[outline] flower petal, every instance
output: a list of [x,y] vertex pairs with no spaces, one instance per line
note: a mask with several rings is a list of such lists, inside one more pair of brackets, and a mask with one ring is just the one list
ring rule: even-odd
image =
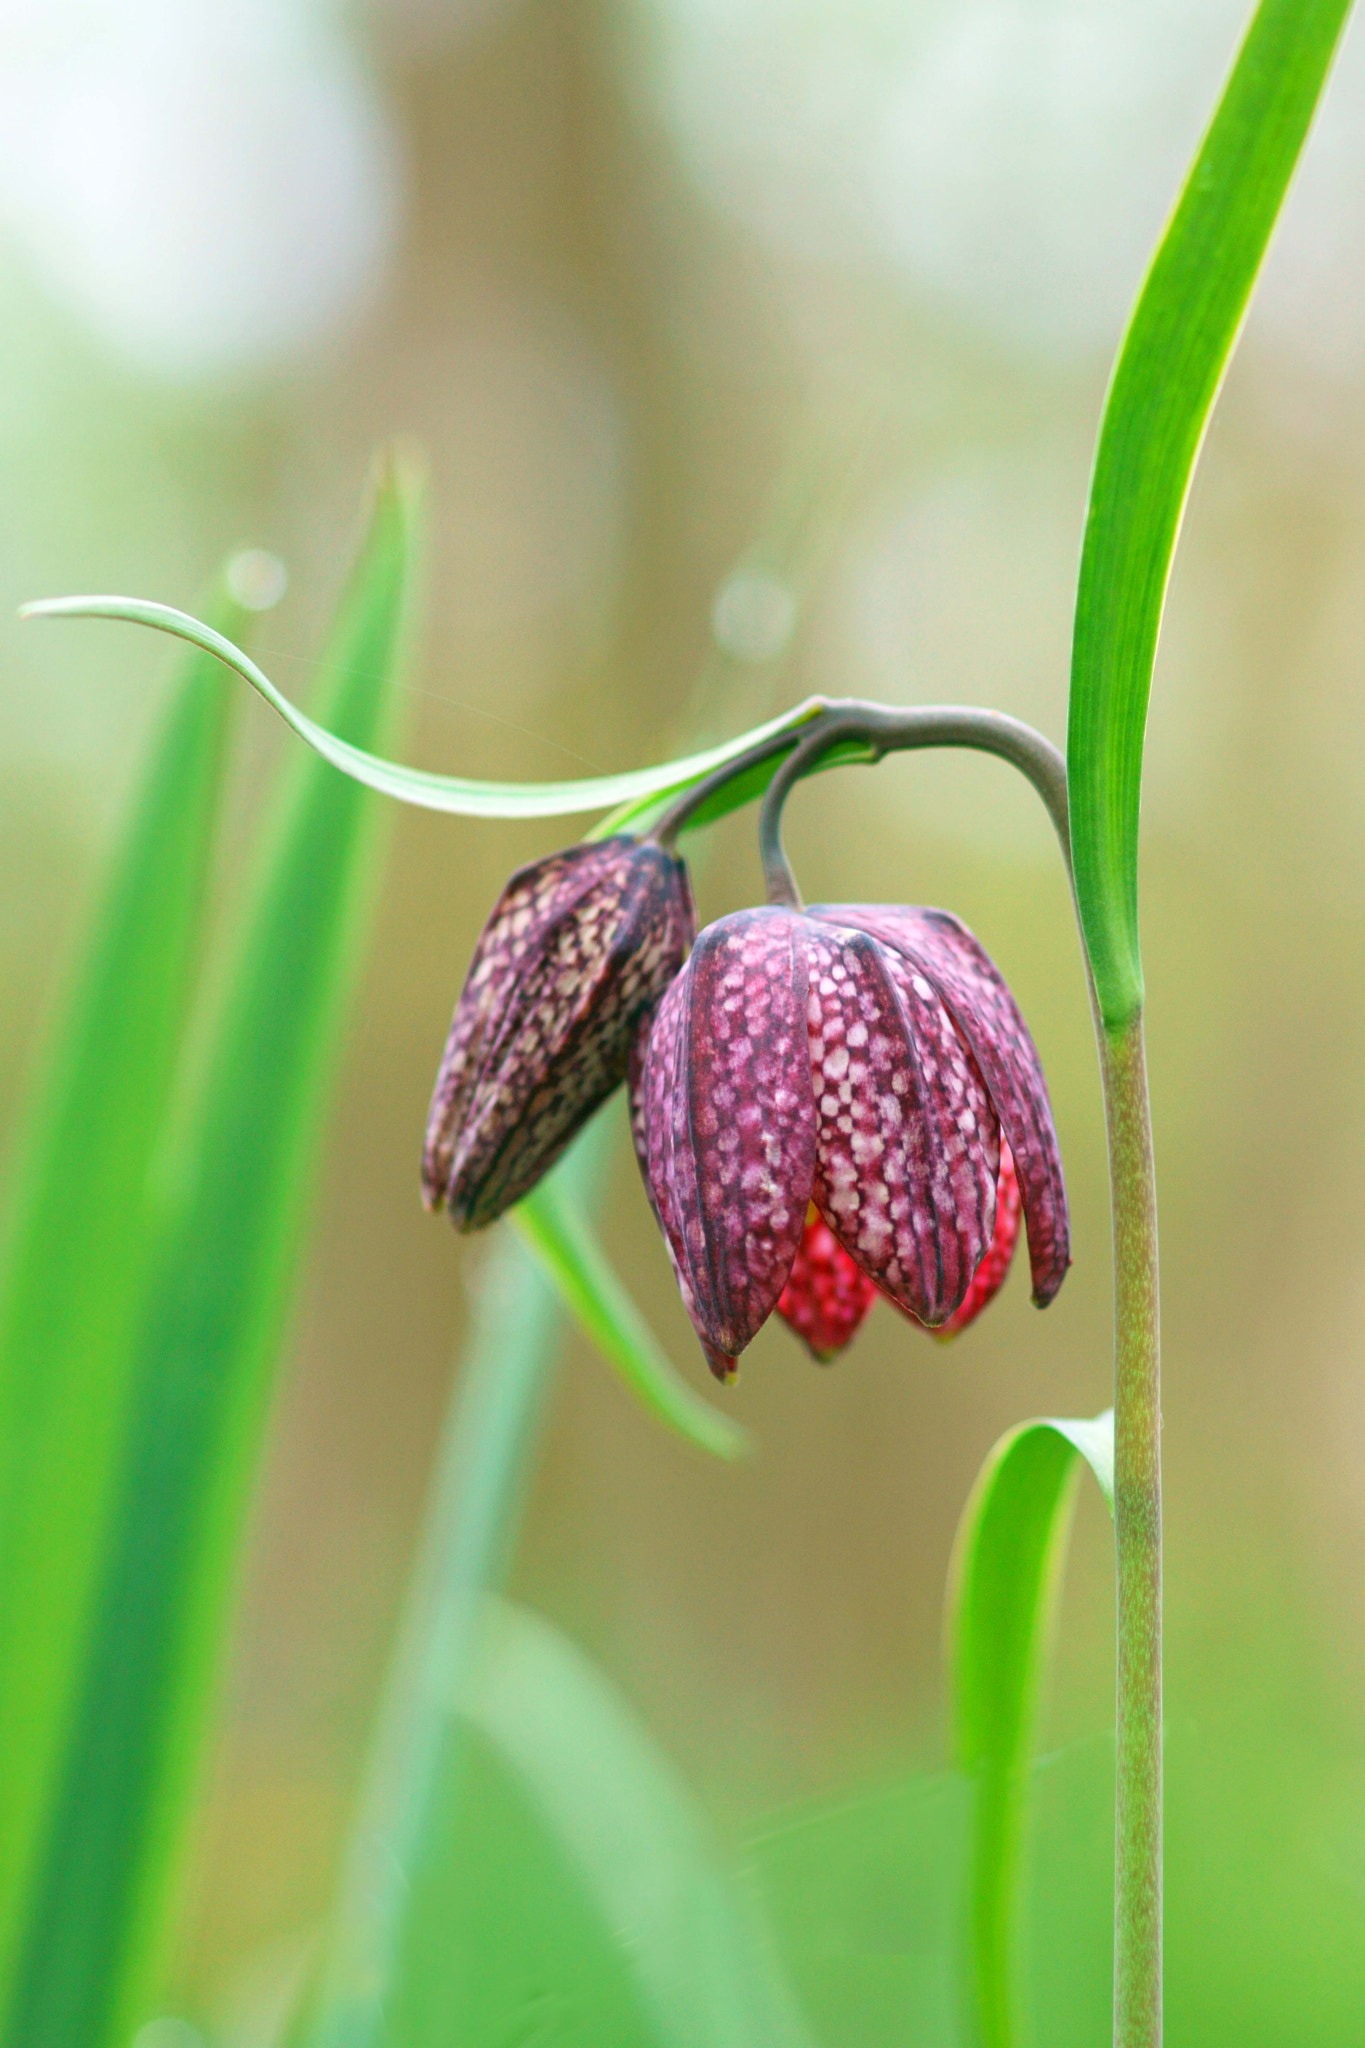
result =
[[579,845],[519,871],[508,882],[478,940],[454,1014],[433,1093],[423,1159],[422,1186],[428,1208],[444,1204],[453,1151],[480,1073],[481,1057],[524,959],[556,917],[593,886],[597,873],[594,847]]
[[1070,1263],[1068,1206],[1058,1143],[1047,1086],[1037,1050],[1012,994],[974,935],[952,914],[935,909],[874,905],[820,905],[810,915],[837,925],[858,927],[894,948],[938,990],[983,1076],[1016,1165],[1028,1235],[1034,1301],[1044,1307],[1055,1297]]
[[671,990],[666,992],[658,1009],[642,1018],[632,1038],[628,1061],[627,1084],[628,1118],[632,1142],[646,1192],[657,1221],[659,1216],[650,1180],[648,1157],[648,1140],[646,1090],[646,1060],[650,1036]]
[[816,1203],[833,1231],[862,1269],[901,1306],[932,1327],[947,1319],[964,1297],[994,1229],[999,1127],[980,1075],[932,985],[906,968],[899,955],[862,931],[804,920],[809,982],[809,1043],[817,1112]]
[[639,1060],[638,1080],[632,1080],[632,1133],[651,1206],[663,1232],[683,1301],[696,1324],[695,1294],[690,1281],[685,1220],[699,1213],[694,1164],[686,1149],[679,1161],[673,1155],[676,1096],[686,1034],[686,971],[666,991],[649,1031],[637,1035],[635,1055]]
[[690,895],[682,865],[656,847],[620,837],[593,845],[574,847],[513,877],[480,939],[456,1013],[433,1099],[422,1179],[430,1207],[445,1201],[458,1228],[481,1228],[528,1192],[626,1072],[629,1047],[639,1020],[681,966],[693,927]]
[[724,918],[704,932],[660,1007],[645,1053],[643,1089],[647,1178],[686,1306],[712,1360],[731,1360],[746,1347],[778,1302],[801,1239],[815,1170],[815,1115],[806,1042],[806,987],[797,919],[782,909],[757,909]]
[[660,1041],[660,1095],[653,1119],[660,1184],[674,1188],[686,1184],[686,1166],[680,1181],[669,1150],[659,1139],[668,1126],[668,1114],[663,1106],[677,1073],[676,1037],[682,993],[677,980],[666,993],[656,1015],[643,1020],[632,1041],[628,1074],[629,1117],[632,1139],[649,1203],[663,1233],[679,1290],[714,1376],[725,1384],[733,1383],[739,1374],[736,1360],[713,1345],[697,1324],[693,1292],[681,1257],[682,1237],[678,1221],[679,1203],[670,1199],[662,1210],[655,1194],[650,1168],[649,1139],[650,1123],[646,1082],[646,1059],[651,1037],[667,1005],[669,1014],[663,1028],[675,1037]]
[[826,1364],[849,1345],[879,1296],[879,1290],[844,1249],[812,1203],[801,1243],[776,1309],[803,1342],[817,1363]]
[[1021,1217],[1021,1196],[1013,1159],[1007,1141],[1001,1142],[995,1228],[991,1242],[973,1277],[967,1293],[959,1307],[943,1326],[932,1334],[942,1340],[956,1335],[970,1324],[995,1297],[1007,1277],[1017,1243]]

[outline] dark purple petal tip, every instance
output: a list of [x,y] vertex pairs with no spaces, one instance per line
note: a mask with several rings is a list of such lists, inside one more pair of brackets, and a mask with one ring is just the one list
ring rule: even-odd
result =
[[446,1207],[460,1230],[483,1228],[529,1191],[624,1077],[635,1033],[682,966],[696,926],[685,866],[660,847],[620,835],[599,843],[578,845],[522,870],[509,882],[480,936],[450,1030],[429,1114],[422,1172],[423,1197],[430,1208]]

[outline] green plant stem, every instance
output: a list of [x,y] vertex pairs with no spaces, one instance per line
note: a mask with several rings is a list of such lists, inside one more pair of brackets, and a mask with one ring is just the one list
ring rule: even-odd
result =
[[841,765],[877,765],[889,752],[950,747],[993,754],[1015,766],[1032,783],[1052,818],[1070,874],[1068,804],[1065,761],[1055,746],[1035,729],[1009,715],[980,707],[948,706],[893,707],[869,700],[812,698],[801,709],[807,714],[804,728],[763,729],[752,743],[686,789],[652,820],[649,836],[670,849],[683,831],[713,820],[735,804],[764,796],[760,825],[760,854],[770,882],[778,885],[774,901],[798,902],[781,843],[781,812],[793,787],[808,775]]
[[1099,1032],[1110,1162],[1115,1278],[1115,1506],[1117,1585],[1117,1735],[1114,2048],[1158,2048],[1162,2035],[1162,1552],[1160,1380],[1157,1213],[1142,1017],[1140,1008],[1125,1025]]

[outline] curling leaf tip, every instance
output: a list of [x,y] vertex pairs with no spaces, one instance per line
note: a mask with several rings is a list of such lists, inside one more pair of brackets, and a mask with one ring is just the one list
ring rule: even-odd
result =
[[21,607],[21,618],[103,618],[141,624],[180,638],[211,653],[248,682],[304,741],[340,772],[383,794],[421,808],[457,815],[522,818],[583,814],[677,792],[771,734],[799,728],[814,715],[819,706],[808,700],[762,726],[701,753],[635,771],[554,783],[499,783],[438,774],[392,763],[335,737],[297,708],[254,662],[224,636],[174,607],[113,594],[36,600]]

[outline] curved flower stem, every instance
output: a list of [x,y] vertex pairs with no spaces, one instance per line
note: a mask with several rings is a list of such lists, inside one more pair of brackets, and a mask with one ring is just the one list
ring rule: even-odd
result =
[[[777,790],[775,814],[765,802],[764,821],[776,815],[794,783],[817,768],[848,764],[875,764],[889,752],[949,745],[992,753],[1010,761],[1035,785],[1052,817],[1070,873],[1069,835],[1065,763],[1059,751],[1037,730],[1003,713],[974,707],[927,706],[904,709],[858,699],[813,699],[814,715],[801,727],[765,732],[751,747],[735,755],[683,792],[655,822],[647,836],[668,848],[704,811],[712,798],[776,756],[785,756],[768,788]],[[838,762],[825,757],[837,752]]]
[[[653,825],[647,836],[670,851],[680,835],[715,794],[774,756],[791,752],[798,736],[789,729],[765,735],[751,747],[718,767],[683,791]],[[823,730],[829,707],[823,702],[815,720],[816,729]]]
[[795,744],[775,774],[765,796],[759,827],[760,852],[771,902],[800,907],[800,896],[781,842],[781,813],[790,790],[838,742],[864,742],[865,760],[875,763],[891,752],[951,746],[994,754],[1009,761],[1033,784],[1048,811],[1058,836],[1069,879],[1071,872],[1066,766],[1059,749],[1033,728],[1002,713],[971,707],[916,707],[904,710],[853,700],[828,705]]

